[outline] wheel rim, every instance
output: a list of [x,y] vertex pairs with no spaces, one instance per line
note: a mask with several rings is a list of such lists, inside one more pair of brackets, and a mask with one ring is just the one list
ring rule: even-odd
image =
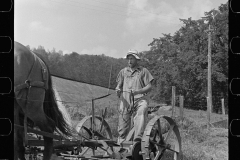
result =
[[[112,140],[112,134],[110,128],[108,124],[104,119],[102,122],[102,117],[98,116],[95,116],[94,131],[93,128],[92,130],[93,126],[91,126],[92,118],[92,116],[88,116],[86,117],[85,117],[78,123],[76,127],[76,131],[81,135],[79,136],[83,136],[88,140],[94,139],[97,140]],[[78,154],[80,154],[82,156],[87,154],[88,150],[92,150],[93,157],[94,156],[96,155],[95,150],[96,152],[97,148],[91,147],[85,146],[87,147],[84,147],[82,152]],[[94,138],[93,136],[92,134],[94,134]]]
[[179,131],[177,126],[173,119],[167,116],[157,116],[150,120],[145,129],[142,140],[141,144],[143,159],[146,160],[154,160],[169,159],[180,160],[181,154],[182,156],[181,147],[181,139]]

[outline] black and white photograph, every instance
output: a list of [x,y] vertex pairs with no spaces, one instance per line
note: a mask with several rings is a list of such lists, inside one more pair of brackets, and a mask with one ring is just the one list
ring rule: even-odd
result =
[[[14,39],[13,43],[14,61],[14,78],[12,86],[14,93],[14,121],[13,128],[14,160],[161,160],[229,160],[229,154],[229,58],[229,2],[224,0],[59,0],[14,0]],[[239,91],[235,84],[232,91],[238,96]],[[236,120],[233,125],[238,127],[240,121]],[[240,133],[235,126],[234,134]],[[240,81],[234,81],[236,85]]]

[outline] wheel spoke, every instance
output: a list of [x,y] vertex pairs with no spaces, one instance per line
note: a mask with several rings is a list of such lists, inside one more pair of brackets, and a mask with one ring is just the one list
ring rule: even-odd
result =
[[157,122],[158,128],[158,132],[160,139],[160,143],[161,143],[165,142],[162,140],[164,140],[162,135],[161,126],[160,119],[158,119]]
[[101,120],[99,132],[100,130],[100,133],[103,128],[103,125],[104,117],[102,115],[101,119],[102,118]]
[[96,136],[100,138],[100,139],[105,138],[103,139],[107,139],[107,137],[105,137],[102,133],[95,131],[94,134]]
[[93,156],[95,156],[95,149],[92,149]]
[[82,156],[91,148],[88,147],[84,149],[80,155],[81,156]]
[[98,132],[100,133],[104,133],[105,132],[105,128],[104,125],[102,125],[99,130]]
[[[154,142],[157,142],[156,137],[157,139],[158,134],[159,136],[158,130],[155,130],[154,136],[153,139]],[[158,138],[159,138],[159,137],[158,136]]]
[[179,151],[174,150],[170,148],[167,148],[167,150],[169,150],[175,153],[179,153]]
[[93,127],[92,124],[93,126],[92,121],[92,117],[90,117],[90,126],[91,130]]
[[94,133],[96,137],[97,136],[101,139],[109,139],[107,136],[106,130],[104,125],[102,128],[102,131],[98,130],[100,131],[96,130]]
[[160,144],[157,142],[150,140],[148,141],[152,143],[153,143],[153,144],[158,146],[161,147],[165,147],[165,145],[164,144]]
[[107,134],[104,126],[102,130],[100,133],[102,133],[103,137],[106,137],[104,138],[108,139]]
[[175,127],[175,125],[171,125],[166,137],[165,137],[164,141],[165,141],[166,144],[172,132],[174,127]]
[[160,151],[158,151],[156,156],[155,156],[154,160],[157,160],[162,157],[163,153],[161,152],[164,150],[160,149],[158,150]]

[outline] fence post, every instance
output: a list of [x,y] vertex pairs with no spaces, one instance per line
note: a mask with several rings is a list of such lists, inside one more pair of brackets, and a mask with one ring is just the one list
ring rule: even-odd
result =
[[180,117],[182,121],[183,119],[184,110],[183,112],[184,109],[184,102],[183,104],[184,99],[182,95],[180,95],[179,99],[180,97]]
[[174,117],[175,109],[175,86],[172,86],[172,117]]
[[210,120],[211,108],[209,102],[210,104],[209,100],[210,102],[209,97],[207,97],[207,107],[208,105],[207,110],[207,127],[209,130]]
[[225,111],[224,102],[224,98],[221,99],[222,109],[222,114],[225,115]]

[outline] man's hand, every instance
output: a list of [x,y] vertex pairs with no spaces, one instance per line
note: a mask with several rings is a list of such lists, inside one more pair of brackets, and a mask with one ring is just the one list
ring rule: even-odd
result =
[[134,91],[133,89],[132,93],[134,97],[135,95],[139,94],[139,91],[138,90]]
[[149,84],[141,89],[137,90],[133,91],[135,90],[132,91],[133,95],[144,94],[149,92],[149,90],[150,92],[152,87],[150,82]]
[[121,92],[121,89],[117,89],[116,87],[116,92],[119,99],[121,95],[122,90]]

